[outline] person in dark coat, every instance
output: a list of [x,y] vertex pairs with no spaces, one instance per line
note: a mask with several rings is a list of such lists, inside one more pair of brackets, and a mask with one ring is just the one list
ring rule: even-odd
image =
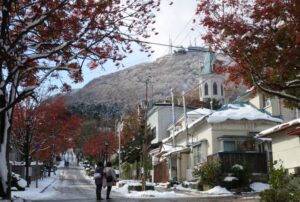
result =
[[102,182],[104,174],[103,169],[104,171],[104,166],[103,162],[98,162],[96,167],[94,176],[96,187],[96,196],[97,200],[102,200],[101,193],[102,186]]
[[110,199],[110,194],[112,186],[114,186],[117,180],[116,178],[116,174],[114,168],[113,170],[111,162],[107,162],[106,166],[104,170],[105,176],[106,176],[107,184],[107,190],[106,199]]

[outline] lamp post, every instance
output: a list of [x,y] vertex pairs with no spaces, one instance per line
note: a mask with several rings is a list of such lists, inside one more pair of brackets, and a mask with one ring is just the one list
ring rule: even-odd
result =
[[105,150],[105,161],[107,164],[108,154],[108,147],[109,143],[107,139],[104,140]]
[[30,126],[32,121],[30,117],[28,119],[27,117],[25,121],[26,131],[25,148],[25,152],[26,174],[27,187],[31,186],[30,185],[29,172],[29,160],[30,144],[29,140],[30,132]]

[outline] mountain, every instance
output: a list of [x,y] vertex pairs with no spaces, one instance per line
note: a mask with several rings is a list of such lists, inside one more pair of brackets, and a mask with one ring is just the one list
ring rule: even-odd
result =
[[106,105],[111,106],[116,105],[122,108],[131,108],[137,105],[141,100],[145,100],[146,92],[146,85],[145,81],[149,78],[148,99],[152,101],[165,100],[166,97],[170,96],[170,90],[172,87],[174,92],[179,92],[193,88],[197,85],[200,71],[200,66],[204,58],[204,52],[194,51],[190,50],[162,57],[151,63],[142,63],[108,75],[102,76],[89,82],[87,85],[75,92],[71,93],[67,96],[67,102],[71,105],[76,105],[83,103],[86,105]]

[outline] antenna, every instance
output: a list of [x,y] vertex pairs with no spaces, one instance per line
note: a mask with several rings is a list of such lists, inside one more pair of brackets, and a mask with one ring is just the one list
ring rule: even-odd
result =
[[170,34],[169,35],[169,54],[172,54],[173,50],[171,49],[173,48],[172,41]]

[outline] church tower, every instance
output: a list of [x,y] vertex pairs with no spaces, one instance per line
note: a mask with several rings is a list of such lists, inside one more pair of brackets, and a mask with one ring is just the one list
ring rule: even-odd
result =
[[224,87],[225,76],[222,74],[218,74],[214,73],[214,67],[217,61],[216,58],[216,54],[210,51],[206,53],[205,54],[204,60],[202,64],[200,64],[201,68],[200,69],[199,88],[200,92],[199,93],[200,97],[200,101],[206,101],[209,99],[215,99],[219,101],[220,101],[220,103],[224,104],[225,100]]

